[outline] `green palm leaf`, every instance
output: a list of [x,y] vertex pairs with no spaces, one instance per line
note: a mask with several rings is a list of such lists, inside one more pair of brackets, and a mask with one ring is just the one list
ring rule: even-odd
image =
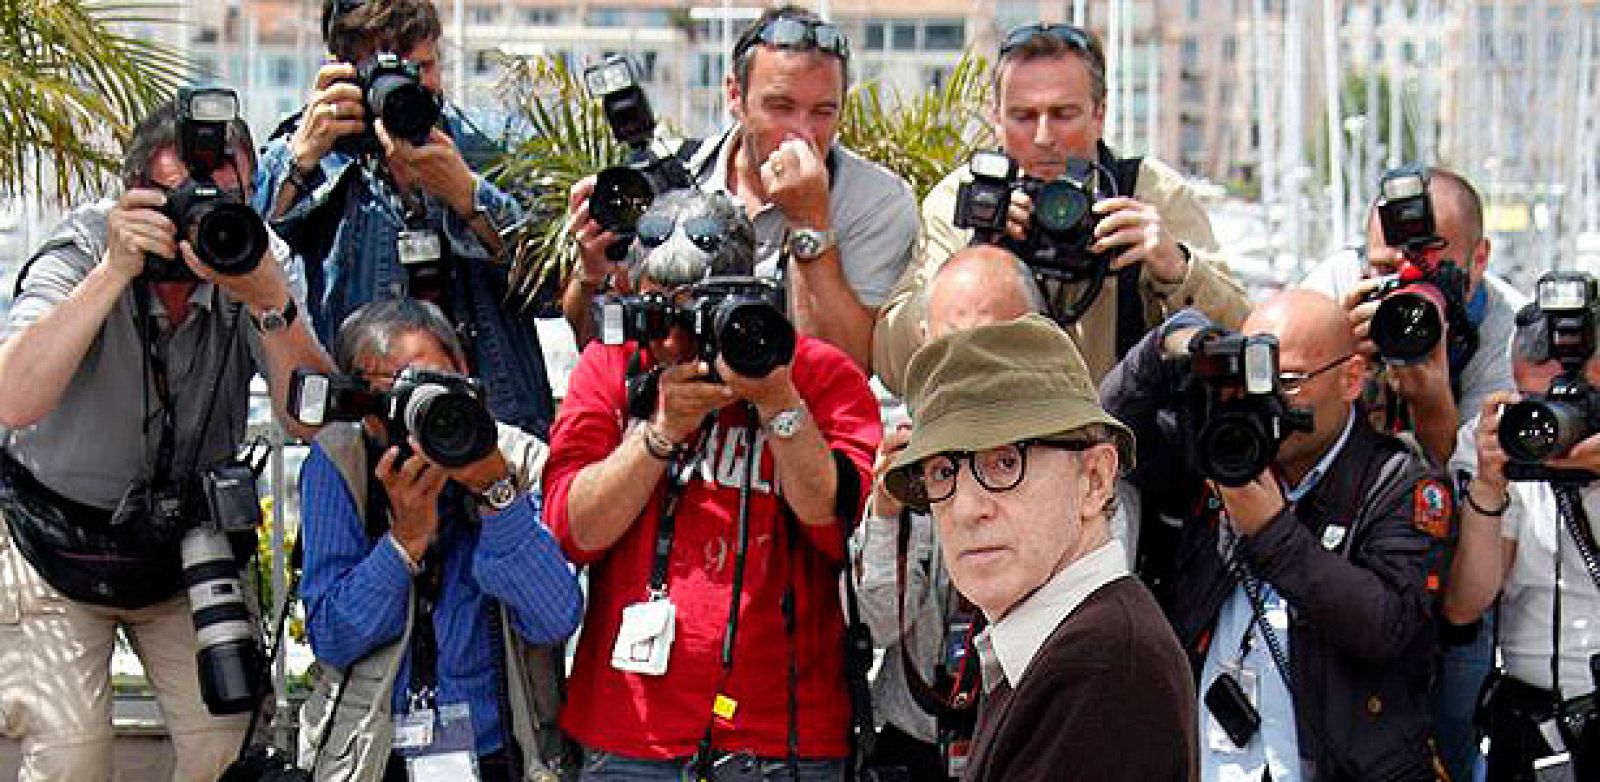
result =
[[120,165],[119,151],[138,119],[157,103],[170,97],[177,84],[194,71],[188,59],[157,44],[116,31],[124,24],[170,24],[175,17],[162,15],[178,7],[95,0],[0,0],[0,112],[9,119],[0,126],[0,196],[28,195],[66,202],[76,193],[97,189]]

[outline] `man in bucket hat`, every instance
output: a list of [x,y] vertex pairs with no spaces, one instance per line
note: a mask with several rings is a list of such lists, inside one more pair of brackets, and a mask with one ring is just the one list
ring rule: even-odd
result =
[[965,780],[1095,779],[1174,780],[1194,778],[1197,747],[1191,675],[1182,651],[1150,593],[1127,571],[1124,547],[1109,533],[1119,464],[1132,460],[1132,433],[1101,409],[1083,359],[1068,337],[1044,317],[1034,317],[961,331],[931,341],[916,353],[909,366],[906,400],[915,420],[912,438],[885,479],[887,489],[904,503],[931,508],[952,580],[991,623],[975,640],[986,692]]

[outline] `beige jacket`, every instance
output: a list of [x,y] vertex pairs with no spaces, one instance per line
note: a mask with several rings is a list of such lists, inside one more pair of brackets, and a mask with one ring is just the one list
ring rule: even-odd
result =
[[[1172,233],[1187,251],[1191,260],[1186,278],[1177,284],[1158,283],[1147,273],[1141,275],[1147,325],[1154,327],[1175,311],[1194,306],[1222,325],[1237,329],[1251,306],[1241,286],[1233,279],[1217,245],[1208,216],[1191,187],[1175,170],[1151,158],[1143,159],[1134,196],[1156,207]],[[964,165],[946,177],[929,193],[922,206],[923,234],[918,259],[909,266],[879,314],[874,333],[872,369],[893,394],[902,394],[905,368],[922,340],[923,290],[949,257],[969,243],[972,231],[955,228],[952,222],[959,183],[970,178]],[[1116,299],[1117,279],[1109,275],[1101,292],[1080,320],[1067,329],[1080,350],[1096,382],[1115,365]],[[1067,286],[1058,297],[1058,305],[1078,295],[1081,286]]]

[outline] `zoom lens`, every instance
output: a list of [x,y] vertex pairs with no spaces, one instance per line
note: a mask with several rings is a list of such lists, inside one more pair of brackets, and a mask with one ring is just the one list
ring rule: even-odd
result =
[[656,193],[647,177],[641,172],[625,166],[614,166],[602,170],[597,176],[595,186],[589,200],[590,214],[603,229],[621,235],[633,235],[641,217],[654,200]]
[[1381,356],[1390,363],[1409,364],[1421,361],[1431,352],[1443,337],[1445,328],[1441,310],[1431,296],[1419,289],[1432,286],[1413,285],[1393,292],[1381,301],[1372,319],[1370,332]]
[[1224,486],[1237,487],[1250,483],[1264,470],[1276,455],[1277,443],[1258,416],[1237,412],[1222,412],[1208,420],[1197,435],[1198,469],[1201,474]]
[[378,74],[372,81],[368,94],[369,108],[373,115],[381,118],[387,131],[397,138],[403,139],[414,145],[423,145],[440,118],[441,106],[437,97],[409,73],[391,71]]
[[403,418],[407,430],[417,438],[423,452],[436,463],[451,468],[465,466],[485,457],[497,446],[497,431],[494,421],[479,399],[471,395],[452,390],[442,385],[429,383],[417,387],[408,398]]
[[195,527],[185,534],[180,549],[183,575],[197,638],[197,662],[203,699],[212,714],[241,714],[254,708],[261,693],[260,676],[263,669],[263,656],[255,636],[252,618],[244,599],[239,567],[226,533],[203,527]]
[[1064,233],[1072,230],[1080,224],[1089,211],[1092,201],[1087,193],[1069,183],[1057,180],[1047,183],[1040,188],[1033,200],[1033,219],[1043,228],[1049,231]]
[[1537,463],[1564,452],[1586,435],[1585,416],[1578,407],[1565,402],[1536,399],[1529,399],[1514,404],[1507,408],[1502,415],[1498,431],[1499,442],[1510,459],[1520,462]]
[[730,299],[719,305],[714,322],[714,332],[719,352],[729,367],[739,375],[754,378],[766,377],[774,368],[792,362],[796,341],[794,328],[775,305],[760,299]]
[[222,274],[237,276],[252,272],[268,249],[268,236],[260,217],[246,205],[232,202],[212,201],[197,207],[194,211],[199,213],[193,224],[192,238],[196,252],[203,261]]

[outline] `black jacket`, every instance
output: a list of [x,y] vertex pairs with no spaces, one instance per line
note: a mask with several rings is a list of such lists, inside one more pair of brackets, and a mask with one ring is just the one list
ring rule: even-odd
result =
[[[1430,511],[1421,494],[1445,489],[1419,458],[1357,416],[1345,445],[1316,487],[1239,545],[1239,553],[1255,575],[1272,585],[1288,602],[1291,626],[1289,650],[1301,754],[1316,761],[1318,781],[1433,779],[1427,743],[1430,733],[1429,691],[1435,638],[1426,586],[1426,560],[1432,540],[1413,516]],[[1192,470],[1183,464],[1182,433],[1167,413],[1170,366],[1159,360],[1159,340],[1170,328],[1154,330],[1100,386],[1105,408],[1134,428],[1140,442],[1162,446],[1132,477],[1145,499],[1138,564],[1199,671],[1218,613],[1237,583],[1218,551],[1215,499],[1206,496]],[[1341,540],[1325,547],[1325,534],[1332,525],[1346,528]],[[1176,327],[1194,325],[1178,317]]]

